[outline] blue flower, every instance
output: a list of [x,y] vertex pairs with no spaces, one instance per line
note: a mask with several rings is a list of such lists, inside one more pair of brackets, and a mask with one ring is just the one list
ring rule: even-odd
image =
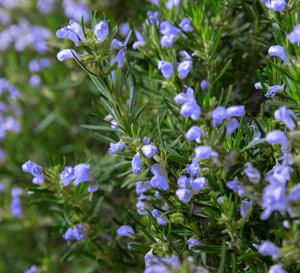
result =
[[201,141],[200,139],[203,134],[203,133],[200,128],[199,126],[193,126],[186,132],[185,137],[190,141],[197,141],[195,142],[200,143]]
[[209,146],[208,146],[202,145],[204,146],[199,146],[195,148],[194,153],[195,151],[195,158],[199,160],[200,159],[207,159],[211,157],[216,157],[219,155]]
[[157,150],[156,146],[152,144],[146,144],[148,145],[144,145],[142,148],[142,151],[145,156],[145,157],[149,159],[150,158],[154,155],[156,154]]
[[181,110],[180,111],[181,115],[187,118],[190,117],[194,120],[198,120],[200,115],[201,115],[201,109],[197,103],[194,97],[194,93],[193,89],[188,87],[186,91],[186,93],[182,92],[180,94],[176,95],[174,99],[177,104],[182,104]]
[[140,195],[144,193],[148,190],[152,188],[151,187],[150,181],[138,181],[138,183],[137,181],[135,185],[136,187],[136,191],[137,195]]
[[278,130],[274,130],[270,132],[266,135],[265,141],[266,141],[271,144],[279,144],[283,147],[281,148],[287,148],[288,144],[288,141],[286,136],[283,131]]
[[167,219],[165,217],[161,217],[161,213],[162,214],[159,210],[155,209],[151,211],[153,212],[151,213],[152,215],[156,220],[158,224],[163,226],[167,224]]
[[193,31],[193,27],[191,26],[190,19],[185,17],[180,23],[179,26],[183,31],[187,32],[191,32]]
[[244,217],[244,220],[250,211],[252,207],[252,203],[251,201],[243,200],[242,200],[240,209],[240,213],[243,219]]
[[177,71],[181,79],[185,79],[191,71],[192,69],[192,59],[190,55],[185,51],[180,51],[180,53],[179,53],[184,59],[184,61],[183,61],[178,64]]
[[69,166],[66,166],[63,171],[60,175],[60,179],[61,183],[65,186],[68,186],[73,179],[75,179],[75,173],[73,167]]
[[226,183],[228,184],[226,184],[228,188],[237,192],[239,196],[243,196],[244,192],[243,188],[239,181],[236,179],[233,180]]
[[298,184],[292,188],[290,190],[288,197],[288,201],[293,203],[297,203],[300,204],[300,183]]
[[294,129],[296,125],[294,119],[298,118],[297,117],[295,113],[292,110],[288,109],[284,106],[283,106],[276,110],[274,114],[276,120],[284,123],[288,129],[292,130]]
[[130,30],[130,26],[126,21],[124,24],[123,22],[120,26],[119,30],[122,37],[126,37],[128,34]]
[[168,0],[166,4],[167,9],[172,9],[180,4],[180,0]]
[[60,51],[57,55],[57,59],[62,62],[68,59],[73,59],[78,58],[76,59],[80,60],[80,57],[78,53],[72,49],[64,49]]
[[173,74],[173,67],[172,63],[166,61],[160,60],[158,62],[158,68],[161,72],[162,73],[164,78],[167,79],[167,80],[171,78]]
[[223,120],[227,118],[227,113],[226,108],[222,106],[218,106],[218,107],[214,109],[214,110],[210,112],[210,117],[211,115],[212,119],[213,128],[215,128],[223,122]]
[[47,58],[42,58],[40,59],[34,59],[30,61],[28,66],[30,71],[33,72],[38,72],[42,70],[44,68],[49,66],[50,64],[50,60]]
[[180,31],[179,29],[174,26],[170,23],[166,21],[165,21],[161,23],[160,27],[160,31],[163,36],[161,38],[160,43],[162,47],[167,47],[172,46],[172,45],[177,38]]
[[29,160],[30,161],[25,162],[22,166],[22,171],[27,173],[31,173],[34,178],[33,178],[32,182],[35,184],[42,184],[44,181],[44,176],[42,172],[42,167]]
[[267,173],[266,178],[266,179],[269,183],[277,185],[277,184],[286,185],[286,182],[290,180],[290,174],[292,170],[292,168],[286,164],[277,164]]
[[153,174],[154,175],[151,180],[151,185],[153,188],[157,188],[165,191],[169,188],[167,174],[165,169],[162,165],[156,164],[152,166],[151,171]]
[[146,209],[145,201],[144,203],[142,200],[138,200],[138,203],[137,201],[136,206],[138,214],[143,216],[148,215],[148,211]]
[[110,153],[111,155],[116,153],[122,150],[123,148],[124,150],[125,144],[121,139],[119,142],[115,143],[110,143],[109,151],[109,155]]
[[121,237],[129,237],[134,235],[135,233],[132,227],[127,225],[122,225],[124,226],[120,226],[117,230],[117,235]]
[[268,272],[269,273],[287,273],[282,267],[280,264],[276,264],[276,265],[271,266]]
[[85,36],[81,25],[76,22],[72,20],[71,20],[68,25],[64,27],[57,30],[56,35],[58,38],[63,39],[68,39],[74,42],[75,46],[79,46],[80,45],[80,41],[86,41]]
[[244,115],[245,113],[245,106],[239,105],[235,105],[237,106],[231,106],[226,109],[227,118],[234,117],[240,117]]
[[198,159],[194,158],[193,157],[191,164],[189,164],[186,166],[186,170],[189,175],[190,173],[190,177],[191,175],[192,177],[197,175],[201,170],[201,168],[199,164]]
[[83,225],[79,223],[75,225],[74,228],[68,228],[64,235],[63,236],[64,239],[68,241],[73,239],[79,241],[83,240],[85,238],[86,232],[86,231]]
[[280,256],[280,249],[273,243],[268,241],[264,241],[259,247],[258,250],[261,255],[266,256],[272,256],[272,259],[275,260],[279,258]]
[[44,14],[49,14],[52,10],[53,12],[54,6],[54,0],[38,0],[37,4],[37,8],[40,12]]
[[234,118],[230,119],[228,119],[226,123],[226,135],[228,136],[232,134],[238,127],[238,120]]
[[299,24],[295,26],[292,32],[287,35],[288,40],[293,44],[298,43],[300,42],[300,24]]
[[193,191],[193,193],[198,193],[202,189],[208,184],[208,180],[204,177],[199,177],[193,180],[191,178],[190,184],[191,188]]
[[287,201],[285,193],[285,186],[283,185],[279,185],[271,184],[267,186],[264,189],[262,197],[262,205],[261,205],[264,210],[262,214],[261,215],[261,220],[265,220],[269,218],[273,211],[278,211],[282,213],[286,211],[287,205]]
[[249,162],[248,161],[245,165],[246,169],[245,168],[245,173],[248,177],[250,181],[251,182],[255,184],[257,184],[260,180],[261,175],[260,174],[258,170],[254,168],[252,164]]
[[148,11],[147,13],[148,19],[146,20],[146,24],[154,24],[158,25],[159,23],[159,18],[158,20],[159,13],[158,11],[152,12],[153,11]]
[[277,93],[284,91],[284,86],[282,85],[273,85],[275,86],[270,86],[268,89],[267,94],[266,92],[265,97],[269,97],[274,98]]
[[81,21],[82,17],[83,17],[84,22],[85,22],[89,21],[90,17],[89,14],[89,10],[83,5],[79,3],[77,3],[73,0],[64,0],[64,10],[65,16],[72,19],[76,21]]
[[284,47],[283,46],[275,45],[276,46],[271,46],[268,51],[269,55],[272,57],[278,57],[284,61],[284,64],[287,64],[287,60]]
[[[191,239],[188,239],[187,244],[188,244],[188,248],[191,250],[194,248],[192,247],[200,246],[201,244],[199,240],[193,238],[189,238]],[[196,250],[198,251],[194,251],[195,253],[200,252],[200,250]]]
[[23,192],[21,188],[17,188],[17,187],[12,189],[11,194],[12,198],[10,206],[10,210],[12,217],[17,218],[21,217],[23,213],[21,206],[21,203],[20,196]]
[[187,188],[179,188],[176,192],[176,194],[179,200],[184,203],[188,203],[191,199],[193,195],[193,194],[192,190],[191,190]]
[[36,273],[37,269],[38,268],[34,265],[33,265],[23,273]]
[[132,46],[133,49],[137,49],[145,45],[145,41],[144,38],[140,32],[136,31],[135,30],[135,35],[137,39],[138,40],[134,42]]
[[131,162],[132,168],[132,172],[136,175],[138,175],[140,173],[141,169],[141,158],[139,153],[136,153],[133,158]]
[[284,0],[263,0],[261,1],[265,3],[265,4],[268,9],[271,9],[275,11],[283,11],[285,9],[286,1]]
[[40,86],[41,82],[41,77],[39,75],[35,74],[31,76],[29,80],[29,84],[33,87],[35,88],[36,87]]
[[74,186],[78,186],[80,183],[85,182],[89,182],[91,180],[89,175],[90,167],[90,166],[91,165],[82,163],[77,165],[74,168],[74,174],[75,178],[74,183],[73,181]]
[[94,33],[97,38],[100,42],[103,42],[105,40],[109,33],[109,29],[108,24],[106,20],[101,20],[95,25],[94,32]]
[[208,84],[206,80],[202,80],[200,84],[200,86],[202,90],[206,90],[208,88]]

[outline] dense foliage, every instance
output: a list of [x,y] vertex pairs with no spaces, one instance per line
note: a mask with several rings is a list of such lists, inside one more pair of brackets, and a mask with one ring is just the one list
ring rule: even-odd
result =
[[300,273],[300,202],[299,163],[300,133],[299,129],[300,83],[300,2],[296,0],[184,0],[116,1],[53,1],[0,0],[0,96],[0,132],[1,142],[0,159],[0,272],[119,272],[170,273],[241,272]]

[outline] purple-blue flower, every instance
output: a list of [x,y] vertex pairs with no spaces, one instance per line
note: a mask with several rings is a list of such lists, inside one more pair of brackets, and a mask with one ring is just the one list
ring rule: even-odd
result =
[[193,126],[186,132],[185,137],[190,141],[196,141],[198,143],[202,142],[201,141],[200,139],[203,134],[203,133],[200,128],[201,127],[194,125],[196,126]]
[[226,184],[228,188],[232,190],[237,192],[239,196],[243,196],[244,192],[243,188],[239,181],[236,179],[233,180],[226,183],[228,184]]
[[275,264],[277,265],[272,265],[269,270],[268,273],[287,273],[282,267],[280,264]]
[[262,197],[262,205],[261,205],[264,210],[262,214],[261,215],[261,220],[265,220],[269,218],[273,211],[278,211],[282,213],[286,211],[287,205],[287,199],[285,193],[285,186],[283,185],[279,185],[271,184],[267,186],[264,189]]
[[265,97],[269,97],[274,98],[277,93],[285,91],[284,90],[284,86],[282,85],[273,85],[275,86],[270,86],[268,89],[267,94],[266,92]]
[[180,0],[168,0],[166,4],[167,9],[172,9],[180,4]]
[[149,159],[150,158],[156,154],[157,150],[156,146],[152,144],[146,144],[148,145],[144,145],[141,150],[142,150],[143,153],[145,157]]
[[74,42],[75,46],[79,46],[80,45],[80,41],[86,41],[85,36],[81,25],[76,22],[72,20],[71,20],[68,25],[64,27],[57,30],[56,35],[58,38],[63,39],[68,39]]
[[183,31],[187,32],[191,32],[193,31],[193,27],[191,25],[190,19],[185,17],[180,23],[179,26]]
[[133,49],[137,49],[145,45],[145,41],[144,38],[140,32],[136,31],[135,30],[135,35],[137,39],[138,40],[134,42],[132,46]]
[[65,16],[76,21],[81,21],[81,20],[83,16],[83,21],[85,22],[89,21],[90,18],[89,11],[83,4],[75,2],[74,0],[64,0],[63,4],[64,6],[64,10]]
[[69,166],[66,166],[63,171],[60,175],[60,179],[61,183],[65,186],[68,186],[69,185],[71,181],[75,179],[75,173],[73,167]]
[[117,232],[116,230],[118,236],[123,237],[129,237],[134,235],[135,233],[132,227],[127,225],[122,225],[124,226],[120,226],[117,230]]
[[283,11],[285,9],[286,1],[284,0],[263,0],[261,1],[265,3],[265,4],[268,9],[271,9],[278,12],[279,11]]
[[202,80],[200,84],[200,86],[202,90],[206,90],[208,88],[208,84],[206,80]]
[[57,59],[61,62],[62,62],[68,59],[73,59],[78,58],[76,59],[80,60],[80,57],[78,53],[72,49],[64,49],[60,51],[57,55]]
[[234,117],[240,117],[244,115],[245,113],[245,106],[241,105],[237,105],[235,106],[231,106],[226,109],[227,118]]
[[29,70],[32,72],[38,72],[42,70],[44,68],[48,67],[50,64],[50,60],[47,58],[43,58],[39,59],[34,59],[30,61],[28,67],[29,65]]
[[242,200],[240,209],[240,213],[243,219],[244,217],[244,220],[250,211],[252,207],[252,203],[251,201],[243,200]]
[[169,187],[168,182],[167,173],[165,169],[162,165],[156,164],[152,166],[151,171],[153,174],[154,175],[151,180],[151,185],[153,188],[157,188],[166,191]]
[[[199,240],[193,238],[189,238],[187,242],[189,250],[191,250],[194,248],[192,247],[200,246],[201,244]],[[199,251],[194,251],[195,253]]]
[[68,228],[64,235],[63,236],[64,239],[68,241],[73,239],[79,241],[83,240],[84,239],[86,234],[86,230],[84,226],[81,224],[79,223],[75,225],[74,228]]
[[284,123],[288,129],[293,130],[296,126],[294,119],[296,119],[297,118],[295,113],[291,110],[285,107],[286,106],[281,106],[280,108],[275,111],[274,115],[276,120]]
[[210,117],[211,115],[212,119],[213,128],[215,128],[223,122],[223,120],[227,118],[227,113],[226,108],[222,106],[218,106],[218,107],[214,109],[214,110],[210,112]]
[[100,42],[103,42],[106,38],[109,32],[109,29],[108,24],[106,20],[101,20],[95,25],[94,32],[94,33],[97,38]]
[[194,153],[195,151],[195,158],[199,160],[200,159],[207,159],[211,157],[216,157],[219,155],[209,146],[202,145],[195,148]]
[[182,116],[187,118],[190,117],[194,120],[198,120],[200,115],[201,115],[201,109],[197,103],[194,96],[194,92],[193,89],[188,87],[186,91],[186,93],[182,92],[177,95],[176,95],[174,99],[177,104],[182,104],[182,106],[180,112]]
[[138,175],[140,173],[141,169],[141,158],[139,153],[136,153],[133,158],[131,162],[132,170],[132,172],[136,175]]
[[187,188],[179,188],[178,190],[177,188],[176,194],[179,200],[184,203],[188,203],[191,199],[193,195],[193,194],[192,190],[191,190]]
[[165,217],[161,217],[161,213],[162,214],[159,210],[155,209],[151,211],[153,212],[151,213],[152,215],[156,220],[158,224],[163,226],[167,224],[167,219]]
[[199,164],[199,160],[195,158],[193,158],[191,164],[189,164],[186,166],[186,170],[189,175],[190,173],[190,177],[191,175],[192,177],[197,175],[201,170],[201,168]]
[[122,150],[123,148],[124,150],[125,144],[121,139],[119,142],[115,143],[110,143],[109,151],[109,155],[110,153],[111,155],[116,153]]
[[22,216],[23,212],[23,211],[21,207],[21,203],[20,196],[23,192],[21,188],[18,188],[16,187],[12,189],[11,194],[12,198],[11,202],[10,207],[11,216],[15,218],[18,218]]
[[174,26],[170,23],[166,21],[165,21],[160,24],[160,31],[163,36],[161,38],[160,43],[162,47],[167,47],[172,46],[172,45],[177,38],[180,31],[179,29]]
[[284,132],[279,130],[274,130],[270,132],[266,135],[265,141],[266,141],[271,144],[279,144],[283,147],[281,148],[287,148],[288,144],[288,141],[286,136]]
[[287,60],[284,47],[283,46],[275,45],[276,46],[271,46],[268,51],[268,54],[272,57],[277,57],[284,61],[284,64],[287,64]]
[[177,71],[181,79],[185,79],[191,71],[192,69],[192,59],[190,55],[185,51],[180,51],[180,56],[184,58],[184,61],[180,62],[177,67]]
[[161,72],[164,78],[168,80],[169,79],[172,77],[173,73],[173,67],[172,63],[166,61],[160,60],[158,62],[158,68]]
[[199,177],[195,179],[191,179],[190,182],[190,186],[193,191],[193,193],[197,193],[202,189],[208,184],[208,180],[204,177]]
[[246,167],[244,171],[245,171],[245,173],[248,177],[250,181],[251,182],[255,184],[257,184],[260,180],[260,178],[261,176],[259,171],[253,167],[253,165],[249,162],[248,161],[245,165],[245,167]]
[[138,183],[137,181],[135,185],[136,187],[136,191],[137,195],[140,195],[144,193],[148,190],[152,188],[151,187],[150,181],[138,181]]
[[295,26],[292,32],[287,35],[288,40],[293,44],[298,43],[300,42],[300,24],[299,24]]
[[280,249],[273,243],[269,241],[265,241],[259,246],[258,250],[261,255],[266,256],[272,256],[272,259],[275,260],[279,258],[280,256]]
[[159,23],[159,18],[158,20],[159,13],[158,11],[152,12],[153,11],[148,11],[147,13],[148,19],[146,21],[147,24],[154,24],[158,25]]
[[85,182],[89,182],[91,179],[89,175],[90,169],[90,165],[88,164],[83,163],[76,165],[74,168],[74,174],[75,178],[74,183],[73,181],[74,186],[78,186],[80,183]]
[[232,134],[238,127],[238,120],[235,118],[230,118],[232,119],[228,119],[226,122],[226,135],[228,136]]
[[29,160],[30,161],[25,162],[22,166],[22,171],[28,173],[32,174],[33,178],[34,177],[32,181],[35,184],[42,184],[44,181],[44,176],[42,172],[42,167]]
[[29,80],[29,82],[30,86],[35,88],[39,86],[40,86],[41,82],[41,77],[39,75],[35,74],[31,76]]
[[23,273],[36,273],[37,269],[38,268],[34,265],[33,265]]

